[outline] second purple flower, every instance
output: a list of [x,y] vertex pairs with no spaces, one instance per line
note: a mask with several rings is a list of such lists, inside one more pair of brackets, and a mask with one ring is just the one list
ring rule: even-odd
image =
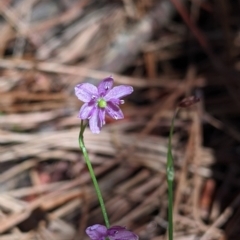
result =
[[89,227],[86,230],[87,235],[89,236],[91,240],[106,240],[107,237],[110,240],[137,240],[139,239],[137,235],[132,232],[128,230],[124,227],[120,226],[114,226],[108,229],[103,225],[97,224],[94,225]]
[[100,133],[101,128],[105,123],[105,115],[107,114],[111,117],[115,119],[123,119],[124,115],[119,107],[119,105],[124,103],[124,100],[120,100],[133,92],[133,87],[127,85],[123,85],[117,86],[112,88],[114,79],[111,77],[102,80],[97,87],[89,83],[85,83],[79,84],[75,87],[75,93],[79,100],[85,102],[81,108],[79,114],[79,116],[82,120],[89,119],[89,123],[90,129],[93,133]]

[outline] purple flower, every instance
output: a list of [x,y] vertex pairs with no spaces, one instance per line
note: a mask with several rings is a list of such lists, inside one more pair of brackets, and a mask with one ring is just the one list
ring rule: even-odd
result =
[[107,236],[107,228],[104,226],[99,224],[95,224],[95,225],[88,227],[86,230],[87,235],[89,236],[91,240],[105,240],[105,239]]
[[121,100],[121,98],[127,96],[133,92],[133,87],[126,85],[122,85],[112,88],[113,84],[113,77],[109,77],[102,80],[97,87],[89,83],[85,83],[79,84],[75,87],[75,93],[78,99],[85,102],[81,108],[79,114],[79,116],[82,120],[89,119],[89,123],[90,129],[93,133],[99,133],[102,127],[105,123],[105,114],[107,114],[111,117],[115,119],[123,119],[124,115],[119,107],[119,105],[124,103],[124,100]]
[[107,238],[110,240],[137,240],[139,239],[138,236],[130,231],[129,231],[124,227],[118,226],[114,226],[108,229],[104,226],[99,224],[95,224],[95,225],[88,227],[86,230],[87,235],[89,236],[91,240],[104,240]]

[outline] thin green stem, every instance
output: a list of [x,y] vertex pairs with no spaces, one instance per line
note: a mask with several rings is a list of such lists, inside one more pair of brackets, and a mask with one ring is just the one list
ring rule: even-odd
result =
[[99,187],[98,182],[95,175],[93,168],[88,155],[84,142],[84,138],[83,134],[86,127],[86,123],[84,126],[83,121],[81,121],[81,124],[79,136],[79,146],[81,149],[86,163],[91,177],[95,188],[100,205],[105,223],[106,227],[109,228],[110,226],[108,217],[103,199],[100,188]]
[[173,233],[174,229],[173,222],[173,191],[174,173],[174,165],[172,153],[172,139],[174,128],[174,122],[178,112],[178,108],[177,108],[172,119],[170,131],[169,136],[168,144],[167,161],[167,174],[168,192],[168,240],[173,240]]

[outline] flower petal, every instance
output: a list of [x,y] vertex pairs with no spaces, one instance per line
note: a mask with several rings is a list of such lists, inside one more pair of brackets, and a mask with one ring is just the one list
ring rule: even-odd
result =
[[93,132],[91,133],[96,133],[96,134],[100,133],[101,127],[102,129],[102,125],[99,115],[99,108],[96,108],[94,112],[92,114],[89,120],[89,124],[90,130]]
[[121,86],[117,86],[112,89],[105,95],[104,99],[107,101],[112,100],[110,99],[114,99],[121,98],[130,94],[133,92],[133,87],[126,85],[119,85]]
[[105,240],[105,239],[107,236],[107,228],[105,226],[98,224],[94,224],[96,225],[91,226],[86,229],[86,233],[90,238],[92,240]]
[[89,83],[83,83],[81,84],[77,84],[79,85],[75,86],[75,94],[79,100],[83,101],[84,102],[90,102],[92,100],[97,98],[98,96],[98,91],[97,87]]
[[99,120],[100,128],[102,128],[105,123],[105,109],[101,108],[99,110]]
[[100,97],[102,97],[106,95],[112,88],[113,84],[113,80],[114,81],[112,77],[111,76],[109,77],[104,79],[99,83],[98,88],[98,92]]
[[88,103],[84,103],[81,108],[79,112],[79,113],[78,117],[83,120],[88,119],[93,113],[96,107],[96,103],[94,102],[90,102]]
[[127,230],[126,228],[119,226],[114,226],[112,227],[107,230],[107,234],[110,240],[137,240],[139,239],[137,235],[132,232]]
[[124,117],[124,116],[121,110],[118,106],[119,105],[114,104],[112,101],[108,101],[110,102],[107,102],[106,111],[109,116],[117,120],[118,119],[123,119]]

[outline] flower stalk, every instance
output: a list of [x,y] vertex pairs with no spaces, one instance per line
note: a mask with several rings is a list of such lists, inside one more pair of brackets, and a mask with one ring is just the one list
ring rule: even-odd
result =
[[185,98],[180,102],[179,102],[178,106],[175,110],[171,123],[169,136],[168,141],[167,161],[166,170],[167,174],[168,194],[168,240],[173,240],[174,225],[173,222],[173,194],[174,174],[174,164],[172,152],[172,139],[174,128],[174,124],[175,120],[180,108],[186,108],[190,107],[200,101],[199,97],[194,96],[190,96],[190,97]]
[[102,212],[106,227],[109,228],[110,226],[108,217],[104,202],[99,185],[97,180],[91,163],[85,146],[84,141],[84,136],[83,136],[85,129],[87,125],[83,123],[83,120],[81,120],[80,130],[79,135],[79,146],[82,151],[83,155],[89,171],[90,175],[92,179],[95,190],[97,195]]
[[[115,119],[123,119],[124,117],[119,105],[125,102],[120,98],[127,96],[133,92],[133,87],[126,85],[122,85],[113,87],[113,79],[111,76],[104,79],[99,83],[97,87],[89,83],[82,83],[75,86],[75,94],[79,100],[83,101],[84,103],[79,112],[79,117],[81,121],[79,136],[78,140],[80,149],[81,149],[96,191],[102,212],[105,223],[105,225],[96,224],[87,228],[86,231],[91,240],[118,240],[122,239],[129,240],[139,240],[138,236],[124,227],[120,226],[114,226],[110,227],[109,221],[107,213],[101,192],[93,169],[84,142],[84,132],[88,123],[91,131],[96,134],[100,132],[102,128],[105,123],[105,114]],[[84,124],[83,120],[86,120],[86,124]]]

